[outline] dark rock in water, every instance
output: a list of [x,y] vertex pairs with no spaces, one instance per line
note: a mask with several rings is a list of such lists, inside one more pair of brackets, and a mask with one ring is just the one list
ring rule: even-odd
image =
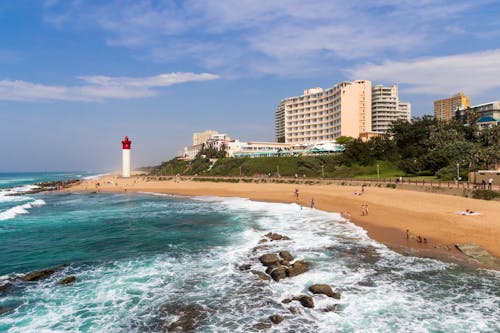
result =
[[11,283],[6,283],[2,285],[0,285],[0,292],[2,292],[6,291],[12,286]]
[[299,313],[299,309],[296,307],[291,307],[287,309],[291,312],[289,313],[295,314]]
[[282,279],[287,277],[287,270],[289,269],[284,266],[280,266],[271,271],[271,273],[270,274],[274,281],[278,281]]
[[314,294],[323,294],[330,297],[337,299],[340,299],[341,297],[340,293],[336,292],[334,292],[330,286],[325,284],[316,284],[309,287],[309,291],[313,293]]
[[338,310],[339,304],[331,304],[333,305],[329,305],[323,309],[321,310],[324,312],[336,312]]
[[278,324],[284,320],[283,316],[276,314],[275,315],[271,315],[269,318],[274,324]]
[[251,272],[256,275],[262,280],[269,281],[270,279],[270,277],[263,272],[254,270],[251,271]]
[[250,264],[244,264],[239,266],[238,265],[238,270],[241,271],[246,271],[250,270],[250,269],[252,265]]
[[375,286],[375,282],[370,279],[368,279],[366,280],[360,281],[359,280],[358,285],[366,287],[373,287]]
[[[158,316],[154,325],[153,330],[156,331],[179,332],[195,332],[198,324],[207,316],[202,306],[194,304],[182,305],[184,304],[165,304],[160,307]],[[166,317],[168,315],[178,317],[176,321],[172,323],[169,323]]]
[[285,240],[290,240],[290,238],[286,236],[275,233],[270,232],[264,236],[268,238],[272,240],[270,241]]
[[266,274],[270,275],[273,270],[281,266],[279,265],[270,265],[272,266],[268,266],[265,272]]
[[29,194],[35,194],[41,192],[48,191],[52,191],[60,189],[69,187],[70,185],[75,184],[80,182],[81,181],[77,179],[74,179],[65,181],[41,182],[35,184],[37,187],[25,192],[17,192],[9,194],[7,195],[10,196],[17,196]]
[[56,272],[61,270],[68,266],[67,264],[63,264],[65,265],[58,266],[56,267],[43,270],[31,272],[21,277],[21,280],[26,281],[36,281],[47,278],[48,277],[52,275]]
[[9,312],[15,308],[16,307],[8,306],[0,306],[0,315],[4,314],[5,313]]
[[301,295],[293,297],[293,300],[297,300],[301,303],[303,307],[314,308],[314,302],[312,298],[312,297],[305,295]]
[[59,281],[58,284],[63,285],[71,284],[75,282],[76,282],[76,277],[74,276],[69,276]]
[[309,264],[302,260],[298,260],[291,265],[291,267],[287,268],[287,276],[289,277],[293,277],[308,271],[309,269]]
[[278,262],[279,264],[279,259],[277,255],[275,254],[263,254],[259,259],[261,263],[265,266],[267,266],[276,265]]
[[272,327],[272,324],[267,322],[261,322],[254,325],[253,326],[254,329],[259,330],[263,330],[268,329]]
[[294,258],[290,253],[289,251],[280,251],[279,254],[279,256],[285,260],[290,262],[294,260]]
[[258,243],[260,244],[269,242],[268,241],[267,239],[262,239],[261,240],[260,239]]
[[288,298],[284,299],[282,301],[283,304],[287,304],[292,302],[292,299]]

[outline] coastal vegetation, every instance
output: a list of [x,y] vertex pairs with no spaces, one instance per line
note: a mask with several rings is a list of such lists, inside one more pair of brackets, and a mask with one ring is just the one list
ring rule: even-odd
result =
[[402,176],[407,177],[427,177],[440,180],[467,179],[469,172],[491,167],[500,157],[500,130],[498,126],[480,131],[475,124],[465,126],[455,121],[443,122],[429,116],[415,118],[411,123],[404,121],[396,121],[386,135],[372,138],[367,142],[345,137],[339,138],[346,150],[342,153],[323,155],[282,156],[259,158],[224,158],[225,152],[210,148],[203,148],[193,161],[180,160],[175,158],[149,170],[152,175],[242,176],[268,176],[338,178],[393,178]]

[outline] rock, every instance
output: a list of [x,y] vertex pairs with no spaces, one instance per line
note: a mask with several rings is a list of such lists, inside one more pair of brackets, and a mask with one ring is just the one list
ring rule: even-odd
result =
[[308,271],[309,269],[309,264],[302,260],[299,260],[297,261],[290,266],[292,267],[287,268],[287,276],[289,277],[293,277]]
[[1,315],[10,311],[14,309],[14,307],[8,306],[0,306],[0,315]]
[[269,281],[270,279],[270,277],[263,272],[254,270],[251,271],[251,272],[256,275],[262,280]]
[[368,279],[366,280],[360,281],[359,280],[358,285],[366,287],[374,287],[375,285],[374,281],[370,280],[372,279]]
[[286,260],[281,260],[279,261],[280,265],[284,266],[288,266],[286,267],[290,266],[290,262]]
[[312,297],[305,295],[301,295],[293,297],[293,300],[297,300],[301,303],[303,307],[314,308],[314,302],[312,298]]
[[290,262],[294,260],[294,258],[290,253],[289,251],[280,251],[279,254],[279,256],[285,260]]
[[268,329],[272,327],[272,324],[267,322],[261,322],[259,323],[258,323],[254,325],[253,324],[253,328],[257,330],[261,330]]
[[286,236],[275,233],[270,232],[264,236],[272,240],[270,241],[285,240],[290,240],[290,238]]
[[6,283],[2,285],[0,285],[0,292],[2,292],[6,291],[12,286],[11,283]]
[[238,266],[238,270],[241,271],[248,271],[251,267],[253,265],[249,264],[245,264]]
[[271,315],[269,318],[274,324],[278,324],[283,321],[284,318],[280,315],[276,314],[275,315]]
[[283,304],[287,304],[292,302],[292,299],[288,298],[284,299],[282,301]]
[[288,268],[283,266],[281,266],[272,270],[270,274],[274,281],[278,281],[282,279],[287,277],[287,272]]
[[337,292],[334,292],[330,286],[325,284],[316,284],[309,287],[309,291],[313,293],[314,294],[322,294],[336,299],[340,299],[341,295]]
[[258,243],[260,244],[269,242],[268,241],[267,239],[262,239],[261,240],[260,239]]
[[278,264],[279,263],[279,259],[277,255],[275,254],[263,254],[259,259],[261,263],[265,266],[269,266]]
[[65,265],[58,266],[56,267],[43,270],[31,272],[21,277],[21,280],[26,281],[36,281],[47,278],[48,277],[52,275],[57,271],[59,271],[68,266],[67,264],[63,264]]
[[329,305],[323,309],[321,310],[324,312],[336,312],[338,309],[339,304],[331,304],[333,305]]
[[[200,321],[206,318],[206,314],[203,308],[196,304],[164,304],[159,308],[159,312],[154,324],[153,331],[182,332],[192,332],[196,331],[197,326]],[[166,318],[167,315],[176,316],[177,320],[169,324]]]
[[268,267],[267,268],[265,272],[266,274],[270,275],[273,270],[281,266],[278,265],[272,265]]
[[58,284],[63,285],[71,284],[75,282],[76,282],[76,277],[74,276],[69,276],[59,281]]
[[299,309],[296,307],[291,307],[287,309],[291,312],[289,313],[296,314],[299,312]]

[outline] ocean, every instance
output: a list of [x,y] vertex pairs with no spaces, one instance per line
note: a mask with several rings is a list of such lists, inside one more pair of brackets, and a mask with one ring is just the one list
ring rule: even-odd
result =
[[[270,332],[500,332],[500,274],[494,271],[471,268],[430,259],[400,255],[368,237],[364,230],[343,219],[340,215],[288,204],[255,202],[242,198],[184,197],[143,193],[45,193],[6,196],[15,192],[21,193],[33,187],[35,182],[83,177],[81,173],[33,173],[29,174],[0,174],[0,286],[10,283],[9,289],[0,292],[0,332],[164,332],[183,319],[186,331],[205,332]],[[274,253],[287,249],[292,255],[309,263],[310,271],[278,282],[260,280],[251,270],[265,271],[258,259],[263,253]],[[328,284],[342,295],[340,300],[321,295],[313,295],[314,308],[305,308],[297,301],[282,303],[284,299],[303,294],[311,295],[307,288],[313,284]],[[29,272],[58,266],[68,264],[47,278],[31,282],[22,281],[18,278]],[[260,242],[269,231],[291,238],[287,240]],[[64,286],[57,283],[67,276],[76,276],[76,282]],[[276,313],[284,318],[280,324],[272,324],[268,318]]]

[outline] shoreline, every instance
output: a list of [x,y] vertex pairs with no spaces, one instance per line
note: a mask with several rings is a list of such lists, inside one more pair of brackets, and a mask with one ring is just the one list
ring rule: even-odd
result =
[[[312,197],[315,202],[314,208],[334,213],[349,214],[351,222],[367,231],[368,236],[401,254],[436,259],[442,261],[461,264],[470,267],[500,270],[500,265],[486,265],[462,253],[456,248],[454,244],[477,244],[488,251],[499,262],[500,248],[495,236],[500,235],[500,225],[495,222],[500,206],[498,202],[456,197],[447,195],[399,189],[365,187],[362,194],[359,186],[250,183],[213,183],[184,180],[145,181],[144,177],[121,178],[114,175],[106,175],[97,179],[85,180],[78,184],[69,187],[64,191],[109,192],[144,192],[191,196],[202,196],[207,195],[223,197],[239,197],[257,201],[283,203],[296,203],[309,207]],[[470,208],[482,215],[464,216],[456,213]],[[366,204],[369,208],[369,216],[362,216],[361,206]],[[299,189],[299,197],[297,201],[294,194],[295,189]],[[408,228],[410,232],[409,240],[405,234]],[[417,242],[419,235],[423,242]]]

